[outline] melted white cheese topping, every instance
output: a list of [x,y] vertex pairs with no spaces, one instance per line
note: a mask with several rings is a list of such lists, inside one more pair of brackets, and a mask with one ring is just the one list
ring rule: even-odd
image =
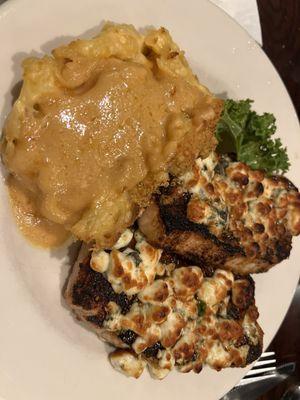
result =
[[[225,230],[230,230],[240,242],[248,259],[249,264],[244,266],[246,271],[256,271],[262,268],[259,263],[260,259],[262,264],[268,254],[273,251],[275,239],[281,240],[282,235],[300,235],[300,195],[288,180],[282,177],[268,177],[262,171],[254,170],[242,162],[233,162],[227,157],[219,157],[213,152],[205,159],[197,159],[193,169],[179,178],[184,186],[192,195],[187,207],[187,216],[192,222],[208,225],[211,232],[219,238]],[[240,264],[246,263],[245,258],[237,258],[228,260],[228,267],[232,267],[238,272]],[[257,265],[250,263],[251,259],[257,260]],[[264,268],[268,268],[269,263],[265,262]]]
[[[116,351],[110,357],[113,367],[127,376],[139,377],[147,363],[152,378],[163,379],[175,366],[182,372],[194,371],[199,372],[205,363],[217,369],[235,364],[245,365],[248,349],[247,345],[235,348],[234,341],[245,332],[256,344],[262,339],[255,320],[246,314],[241,324],[227,318],[226,310],[233,291],[238,298],[243,282],[235,283],[233,273],[223,270],[216,270],[212,277],[203,277],[202,270],[197,266],[170,268],[160,262],[161,251],[149,245],[139,232],[135,232],[134,237],[136,241],[134,249],[128,247],[121,252],[124,243],[133,240],[130,234],[118,249],[114,248],[110,251],[92,252],[91,267],[95,270],[103,273],[117,293],[125,292],[127,296],[138,295],[129,311],[124,315],[117,303],[111,302],[106,306],[107,316],[103,325],[104,329],[117,334],[122,331],[131,330],[137,335],[130,351]],[[143,352],[159,342],[164,350],[159,350],[154,358],[146,358]]]
[[132,351],[126,350],[117,350],[109,355],[110,361],[112,365],[115,369],[123,374],[128,377],[139,378],[143,371],[146,363],[142,358],[135,355]]
[[130,296],[139,293],[150,284],[152,284],[156,275],[164,274],[164,269],[159,262],[162,251],[153,247],[146,242],[144,238],[139,232],[135,232],[134,237],[136,241],[135,249],[126,248],[123,252],[119,250],[130,243],[133,237],[133,232],[127,229],[121,236],[115,246],[109,251],[99,251],[93,250],[91,258],[91,266],[93,270],[103,273],[112,286],[115,292],[119,293],[123,292]]

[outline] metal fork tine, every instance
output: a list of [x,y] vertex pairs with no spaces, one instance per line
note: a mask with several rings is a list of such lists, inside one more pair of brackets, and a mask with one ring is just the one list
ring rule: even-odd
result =
[[250,384],[255,384],[253,383],[259,384],[263,383],[264,385],[267,383],[271,384],[276,378],[276,381],[284,380],[295,371],[295,363],[289,363],[282,365],[278,367],[272,366],[274,367],[264,367],[265,363],[264,362],[267,357],[274,357],[267,361],[272,364],[276,363],[276,358],[274,352],[267,352],[262,354],[262,355],[258,362],[263,362],[263,364],[260,364],[263,368],[259,366],[255,369],[250,370],[246,375],[232,391],[233,392],[240,387],[246,386]]
[[273,364],[277,363],[276,362],[276,360],[274,359],[267,360],[263,360],[259,359],[255,364],[253,368],[253,369],[258,368],[264,365]]
[[273,371],[277,368],[273,366],[274,367],[270,367],[255,369],[253,371],[253,369],[248,372],[245,377],[246,378],[250,376],[257,375],[259,374],[260,375],[264,373]]
[[260,358],[260,359],[268,357],[275,356],[275,352],[271,351],[272,352],[263,352]]
[[275,353],[271,351],[272,352],[264,352],[259,359],[254,365],[252,369],[248,372],[242,380],[243,383],[244,379],[246,381],[250,379],[248,378],[254,379],[258,379],[258,378],[266,373],[274,371],[276,368],[276,360]]

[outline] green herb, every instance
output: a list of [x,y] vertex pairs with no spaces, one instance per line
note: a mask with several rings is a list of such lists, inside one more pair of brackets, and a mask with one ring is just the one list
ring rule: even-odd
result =
[[199,300],[197,304],[198,310],[198,316],[201,317],[204,315],[206,308],[206,304],[203,300]]
[[216,136],[219,141],[218,150],[219,153],[235,153],[238,161],[246,163],[253,169],[259,169],[263,170],[268,174],[274,174],[285,173],[288,169],[290,164],[288,158],[286,148],[282,147],[281,140],[271,138],[276,130],[275,118],[273,114],[267,113],[260,115],[251,109],[252,100],[245,100],[235,101],[230,99],[225,101],[224,109],[216,129]]

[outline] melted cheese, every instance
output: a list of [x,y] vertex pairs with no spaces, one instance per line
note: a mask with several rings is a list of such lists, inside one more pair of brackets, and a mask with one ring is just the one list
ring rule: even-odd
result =
[[211,307],[215,307],[225,299],[230,289],[231,289],[234,278],[232,273],[229,271],[220,270],[216,270],[213,278],[205,278],[200,288],[197,292],[198,298],[202,300]]
[[172,275],[171,283],[175,294],[178,299],[188,299],[193,297],[201,285],[203,278],[202,270],[198,267],[183,267],[181,268],[176,268]]
[[[298,235],[300,231],[300,195],[295,187],[284,177],[268,177],[261,171],[253,170],[245,164],[238,162],[232,162],[228,157],[220,157],[214,151],[205,159],[197,159],[195,163],[194,168],[180,177],[182,184],[192,195],[187,207],[187,215],[190,220],[199,224],[205,224],[213,234],[222,240],[222,234],[229,231],[240,243],[248,260],[247,271],[260,269],[259,260],[269,260],[271,253],[276,254],[276,240],[280,240],[283,234],[287,239],[291,235]],[[244,257],[236,257],[228,261],[228,268],[233,267],[237,272],[240,264],[245,263]],[[272,261],[265,261],[264,269],[268,269],[268,262],[272,264]],[[256,260],[258,265],[251,263],[251,259]]]
[[162,350],[164,351],[159,350],[157,357],[157,360],[151,362],[150,360],[148,363],[148,367],[150,374],[154,379],[158,379],[160,380],[165,378],[174,367],[175,363],[174,357],[171,351],[167,350]]
[[169,284],[168,281],[161,279],[157,279],[150,285],[149,285],[138,294],[138,297],[140,301],[144,303],[157,304],[161,304],[165,302],[170,295],[172,291],[172,289]]
[[110,354],[110,361],[112,365],[115,369],[123,374],[128,377],[139,378],[143,371],[146,363],[141,357],[137,357],[133,352],[126,350],[117,350]]
[[[141,359],[147,363],[151,376],[157,379],[162,379],[175,367],[184,372],[193,371],[200,373],[203,364],[207,364],[213,368],[219,369],[231,366],[242,366],[246,365],[250,342],[254,345],[261,345],[262,333],[256,321],[258,315],[255,306],[251,305],[240,322],[228,318],[227,309],[230,303],[236,303],[241,307],[247,307],[249,300],[248,280],[240,278],[236,280],[231,272],[217,269],[212,277],[204,277],[200,268],[195,266],[168,268],[160,262],[161,251],[149,245],[139,231],[135,231],[134,236],[136,241],[134,249],[126,248],[122,251],[115,249],[100,253],[94,250],[91,260],[91,265],[94,270],[96,263],[117,293],[124,292],[130,297],[137,293],[136,299],[127,313],[122,314],[120,307],[114,302],[110,302],[106,307],[107,316],[102,327],[108,332],[117,334],[127,330],[133,331],[137,336],[131,346],[134,355],[130,353],[123,356],[114,356],[112,363],[117,370],[128,376],[137,376],[141,370]],[[144,351],[159,343],[162,347],[154,357],[146,357]],[[108,268],[103,268],[103,259],[109,258]],[[242,344],[246,334],[249,343]],[[120,275],[116,273],[116,266],[120,266]],[[132,360],[132,371],[129,364]]]
[[160,263],[161,250],[156,249],[148,244],[140,233],[136,231],[135,238],[136,242],[134,250],[127,248],[123,251],[118,250],[129,244],[133,236],[131,231],[127,229],[121,236],[115,245],[113,246],[111,251],[101,251],[93,250],[91,258],[91,266],[95,271],[104,273],[116,293],[124,292],[128,295],[133,295],[139,293],[149,285],[153,283],[156,274],[163,274],[162,267]]
[[128,229],[126,229],[120,236],[116,243],[114,244],[113,248],[118,249],[124,248],[125,247],[129,244],[133,237],[133,233],[132,230]]

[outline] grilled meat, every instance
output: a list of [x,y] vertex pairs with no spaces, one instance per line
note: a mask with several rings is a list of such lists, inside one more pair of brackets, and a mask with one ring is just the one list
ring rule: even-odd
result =
[[95,271],[90,267],[91,255],[86,245],[82,245],[78,258],[72,269],[71,273],[68,280],[64,294],[65,300],[75,314],[77,319],[83,322],[101,338],[106,341],[118,347],[126,347],[125,343],[114,333],[103,329],[103,323],[107,315],[107,307],[109,302],[112,301],[118,305],[123,312],[127,312],[130,307],[131,302],[127,296],[123,293],[118,294],[114,292],[111,285],[103,275]]
[[78,318],[83,321],[103,339],[114,345],[118,349],[110,355],[111,364],[118,370],[128,376],[139,377],[147,364],[153,378],[162,379],[174,368],[182,372],[192,371],[199,373],[205,363],[217,370],[227,367],[241,367],[251,362],[261,354],[263,333],[257,322],[258,314],[254,299],[254,281],[249,277],[234,276],[233,272],[217,269],[211,277],[205,277],[201,269],[193,264],[182,264],[179,258],[173,257],[148,244],[140,231],[130,232],[126,231],[114,249],[89,252],[84,247],[69,277],[65,293],[65,299]]
[[300,195],[296,187],[286,178],[279,176],[268,177],[263,172],[251,170],[248,166],[240,162],[233,162],[228,158],[212,153],[207,159],[197,159],[193,169],[178,179],[174,178],[143,214],[139,220],[139,227],[150,243],[157,245],[184,258],[190,262],[200,265],[209,276],[215,268],[223,268],[241,274],[264,272],[289,256],[292,245],[292,236],[300,234]]

